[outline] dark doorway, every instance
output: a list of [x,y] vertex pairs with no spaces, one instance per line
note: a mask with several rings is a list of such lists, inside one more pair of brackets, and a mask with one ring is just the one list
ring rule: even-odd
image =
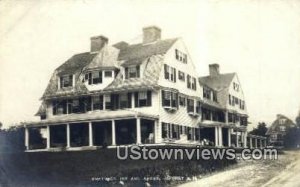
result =
[[228,133],[229,129],[227,128],[221,128],[222,130],[222,134],[223,146],[229,147],[231,145],[227,144],[229,143],[228,140]]
[[136,119],[129,119],[127,120],[117,120],[115,121],[116,135],[116,144],[118,145],[135,144],[136,142]]
[[215,127],[208,127],[206,128],[201,128],[200,133],[200,137],[201,139],[204,143],[204,145],[209,145],[214,146],[215,144]]
[[92,123],[93,133],[93,141],[94,145],[98,146],[102,146],[105,147],[112,144],[112,122],[110,121],[105,121],[101,122],[94,122]]
[[53,147],[66,147],[66,125],[53,125],[55,126],[50,126],[50,146]]
[[154,143],[154,121],[152,120],[141,119],[141,143],[146,144]]
[[29,149],[45,149],[47,145],[47,137],[45,137],[47,130],[47,128],[45,127],[34,127],[32,128],[28,128],[29,134]]
[[71,147],[75,147],[88,146],[89,144],[89,136],[88,127],[88,123],[72,123],[74,124],[70,124],[70,145]]

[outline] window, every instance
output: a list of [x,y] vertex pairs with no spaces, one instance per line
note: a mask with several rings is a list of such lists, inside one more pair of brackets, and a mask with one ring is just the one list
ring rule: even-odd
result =
[[125,70],[125,77],[126,79],[131,78],[139,78],[140,76],[140,66],[138,65],[139,66],[134,66],[126,67]]
[[211,120],[211,111],[210,110],[206,108],[202,108],[202,120]]
[[94,84],[98,84],[102,83],[102,71],[92,71],[94,72],[90,72],[86,74],[85,75],[85,80],[88,81],[89,86],[90,85]]
[[164,73],[165,79],[169,80],[173,82],[176,82],[176,69],[167,65],[168,64],[164,64]]
[[177,49],[175,49],[175,58],[179,61],[184,62],[182,63],[187,63],[187,54],[186,54],[182,52]]
[[229,96],[229,105],[232,105],[232,101],[230,93]]
[[201,105],[200,101],[197,101],[196,109],[196,113],[199,114],[201,113]]
[[103,110],[103,95],[99,95],[101,96],[93,96],[92,101],[93,99],[93,110]]
[[191,88],[194,90],[196,90],[196,78],[193,77],[192,80],[193,80],[192,83]]
[[191,76],[189,75],[187,75],[187,88],[191,88]]
[[73,79],[73,75],[63,75],[65,76],[61,76],[60,79],[60,88],[72,87]]
[[279,124],[281,125],[285,124],[286,120],[287,119],[279,119]]
[[194,113],[194,100],[192,99],[187,99],[187,112],[190,113],[190,112]]
[[239,99],[235,97],[235,104],[239,105]]
[[176,92],[162,90],[162,106],[167,107],[178,108],[178,93],[174,93]]
[[105,109],[109,110],[112,109],[111,96],[110,95],[106,95],[104,96],[105,100]]
[[238,84],[234,82],[233,84],[234,90],[238,92],[239,90],[239,85]]
[[185,81],[185,76],[184,72],[180,71],[178,71],[178,79],[184,81]]
[[186,98],[183,96],[179,96],[179,102],[180,106],[186,106]]
[[135,107],[139,107],[150,106],[152,105],[152,100],[151,102],[152,96],[152,92],[150,91],[143,91],[141,92],[135,92]]
[[162,138],[168,138],[169,137],[168,134],[169,127],[167,123],[162,122]]
[[58,101],[54,101],[52,102],[53,110],[53,115],[56,115],[67,114],[67,101],[65,100],[60,100]]
[[125,94],[121,94],[120,97],[120,106],[121,110],[123,108],[131,108],[131,93],[123,93]]
[[217,102],[217,95],[216,91],[213,91],[213,101]]
[[205,87],[203,87],[203,96],[204,98],[211,99],[211,90],[209,88]]
[[240,101],[240,109],[244,110],[245,108],[245,101],[241,100]]
[[112,77],[112,71],[105,71],[104,76],[107,77]]

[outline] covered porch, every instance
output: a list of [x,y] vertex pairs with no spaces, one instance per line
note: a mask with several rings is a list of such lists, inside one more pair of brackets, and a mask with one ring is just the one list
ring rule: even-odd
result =
[[47,121],[42,124],[39,123],[26,125],[25,128],[25,145],[27,151],[50,151],[95,149],[99,148],[112,147],[119,145],[142,144],[152,144],[157,142],[156,140],[155,133],[158,126],[158,119],[154,117],[139,115],[134,116],[120,117],[116,117],[112,119],[87,120],[67,121],[63,122],[59,121],[56,123],[47,123]]

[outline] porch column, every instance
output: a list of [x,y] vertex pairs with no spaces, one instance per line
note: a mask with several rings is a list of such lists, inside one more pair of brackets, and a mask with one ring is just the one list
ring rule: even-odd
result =
[[50,147],[50,128],[48,124],[47,129],[47,139],[46,148],[49,149]]
[[263,148],[262,141],[262,139],[260,139],[260,148]]
[[259,147],[258,146],[258,142],[256,137],[255,139],[255,148]]
[[136,118],[136,132],[137,130],[136,134],[137,136],[136,142],[137,144],[141,144],[141,123],[140,125],[141,119],[139,118],[140,117]]
[[222,131],[222,127],[217,128],[219,129],[219,146],[223,147],[221,146],[223,146],[223,136],[221,135],[223,135]]
[[250,142],[250,149],[254,148],[253,147],[252,141],[252,137],[249,137],[249,142],[250,140],[249,144]]
[[29,130],[26,126],[25,128],[25,144],[26,150],[29,150]]
[[71,147],[70,146],[70,126],[68,122],[66,125],[66,135],[67,139],[66,137],[67,144],[67,148]]
[[236,147],[239,147],[239,139],[238,141],[239,138],[238,131],[236,131]]
[[228,111],[223,112],[225,113],[225,123],[228,124]]
[[244,137],[244,141],[243,145],[245,145],[242,147],[247,148],[247,132],[245,132],[243,133]]
[[93,146],[93,135],[92,126],[92,122],[89,122],[89,146]]
[[228,147],[231,147],[231,130],[232,129],[228,128]]
[[219,127],[215,126],[215,146],[219,146],[218,137],[218,128]]
[[116,145],[115,131],[115,120],[112,120],[112,144],[113,146]]

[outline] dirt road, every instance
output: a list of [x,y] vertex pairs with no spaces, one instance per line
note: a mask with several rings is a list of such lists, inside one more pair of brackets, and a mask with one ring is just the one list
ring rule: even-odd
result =
[[234,168],[205,177],[199,180],[187,183],[179,186],[183,187],[197,186],[210,187],[216,187],[220,186],[225,187],[239,186],[250,187],[259,187],[257,186],[268,187],[281,186],[289,187],[300,186],[300,151],[296,152],[286,152],[286,154],[278,156],[278,160],[263,160],[255,161],[251,160],[245,161],[241,161],[236,168]]

